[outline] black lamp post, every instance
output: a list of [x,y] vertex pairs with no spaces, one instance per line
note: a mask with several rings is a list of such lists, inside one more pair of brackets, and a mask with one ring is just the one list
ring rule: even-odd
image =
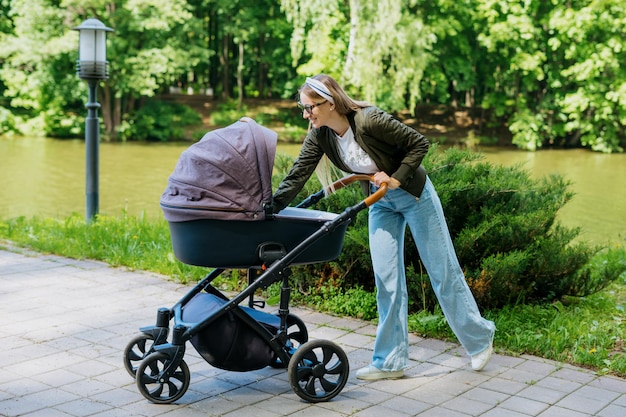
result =
[[98,213],[99,199],[99,130],[98,109],[100,105],[95,98],[99,81],[108,78],[108,62],[106,58],[106,33],[114,30],[107,27],[99,20],[92,18],[86,20],[79,26],[72,29],[79,31],[79,57],[76,67],[76,71],[80,78],[87,81],[89,92],[89,98],[86,106],[88,113],[86,120],[85,140],[86,144],[86,217],[88,222],[92,221]]

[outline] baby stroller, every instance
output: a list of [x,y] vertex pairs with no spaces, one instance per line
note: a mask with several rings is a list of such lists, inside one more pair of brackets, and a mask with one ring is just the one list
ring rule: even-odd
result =
[[[313,194],[297,207],[289,207],[276,214],[271,213],[271,180],[276,144],[276,134],[246,117],[230,126],[207,133],[201,140],[183,152],[161,198],[161,206],[169,226],[174,254],[181,262],[192,265],[215,268],[172,307],[158,309],[155,325],[140,328],[140,333],[129,342],[124,351],[124,367],[135,380],[140,393],[151,402],[165,404],[175,402],[185,394],[190,382],[190,371],[184,360],[186,342],[190,341],[201,357],[214,367],[232,371],[251,371],[266,367],[287,368],[290,384],[296,394],[304,400],[315,403],[332,399],[345,387],[349,372],[348,355],[336,344],[327,340],[308,340],[307,328],[301,319],[289,312],[290,289],[289,284],[290,266],[328,261],[339,257],[347,226],[357,213],[379,200],[386,193],[386,186],[340,215],[306,208],[323,198],[325,194],[341,188],[355,181],[371,180],[370,176],[354,175],[338,181],[330,189]],[[225,269],[247,269],[248,287],[231,299],[211,284]],[[282,281],[278,314],[261,311],[264,301],[254,299],[255,291]]]

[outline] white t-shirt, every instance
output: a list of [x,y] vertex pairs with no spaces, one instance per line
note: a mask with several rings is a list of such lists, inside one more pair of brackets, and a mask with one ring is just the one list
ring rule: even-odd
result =
[[337,137],[341,156],[344,162],[353,172],[365,174],[374,174],[380,171],[375,162],[371,158],[359,145],[354,138],[354,134],[351,128],[348,129],[343,136],[336,135]]

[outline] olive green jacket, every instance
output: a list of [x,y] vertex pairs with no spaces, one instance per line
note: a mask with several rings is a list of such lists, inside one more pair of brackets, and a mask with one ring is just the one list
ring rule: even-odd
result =
[[[426,180],[426,172],[421,163],[429,148],[429,142],[423,135],[376,107],[370,106],[347,115],[355,140],[372,159],[380,169],[401,183],[400,187],[415,196],[420,196]],[[341,157],[335,133],[326,126],[315,129],[311,129],[304,141],[298,157],[290,171],[280,184],[273,197],[273,211],[277,212],[283,209],[295,198],[314,171],[322,156],[326,154],[332,163],[345,172],[352,172],[344,163]],[[367,195],[369,191],[366,181],[362,186]]]

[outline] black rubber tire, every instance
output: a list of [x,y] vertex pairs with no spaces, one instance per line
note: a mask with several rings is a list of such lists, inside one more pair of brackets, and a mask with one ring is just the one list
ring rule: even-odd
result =
[[326,340],[313,340],[302,345],[291,358],[288,368],[288,374],[291,387],[300,398],[312,403],[328,401],[341,392],[347,382],[349,375],[349,364],[347,356],[341,347],[333,342]]
[[152,348],[154,340],[152,336],[145,334],[140,334],[135,337],[129,342],[124,350],[123,359],[125,368],[131,377],[135,379],[137,369],[143,359],[153,352]]
[[174,372],[168,376],[163,374],[164,369],[169,365],[170,360],[167,354],[160,352],[154,352],[146,357],[141,363],[137,370],[136,379],[137,386],[141,394],[149,401],[158,404],[169,404],[175,402],[183,396],[189,387],[190,381],[190,372],[188,366],[182,359]]
[[[295,351],[302,345],[308,342],[308,332],[305,323],[297,316],[293,314],[287,314],[287,324],[288,346],[284,346],[288,350]],[[280,361],[278,357],[275,357],[270,364],[271,367],[279,369],[281,368],[285,368],[289,365]],[[295,326],[295,329],[291,328]]]

